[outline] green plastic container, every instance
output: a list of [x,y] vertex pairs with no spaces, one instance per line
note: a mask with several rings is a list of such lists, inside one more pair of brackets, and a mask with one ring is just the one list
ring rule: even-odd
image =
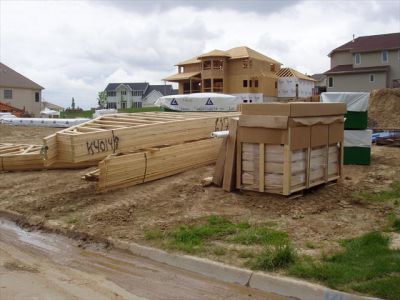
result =
[[366,129],[368,125],[368,113],[367,111],[363,112],[348,111],[345,115],[346,120],[344,124],[344,128],[347,129]]
[[371,148],[369,147],[344,147],[344,159],[343,163],[346,165],[370,165],[371,163]]

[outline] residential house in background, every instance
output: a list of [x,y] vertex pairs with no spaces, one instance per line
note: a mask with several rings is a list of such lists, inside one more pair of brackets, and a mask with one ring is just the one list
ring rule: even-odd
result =
[[61,106],[55,104],[47,101],[43,101],[43,99],[42,98],[41,106],[41,110],[44,110],[46,108],[50,110],[52,110],[60,112],[65,110],[65,108]]
[[327,92],[368,92],[375,89],[400,87],[400,32],[396,33],[358,37],[349,42],[334,49],[328,55],[331,60],[331,69],[324,73],[327,77]]
[[169,95],[177,94],[177,90],[173,89],[172,85],[151,85],[145,81],[140,83],[109,83],[105,89],[107,96],[107,108],[121,109],[132,108],[139,108],[149,106],[153,106],[155,101],[160,97],[164,96]]
[[226,51],[218,50],[214,50],[181,62],[176,65],[178,68],[178,73],[164,78],[165,81],[176,82],[179,84],[179,94],[213,92],[230,94],[249,100],[260,101],[258,102],[275,100],[278,93],[278,78],[275,73],[280,70],[281,63],[250,48],[243,46],[230,49]]
[[289,99],[294,98],[307,98],[312,96],[314,91],[315,83],[314,79],[298,71],[291,68],[282,68],[275,74],[279,77],[278,82],[278,96],[279,100]]
[[321,73],[317,73],[310,76],[315,80],[315,94],[321,94],[322,92],[326,92],[326,86],[327,88],[326,81],[327,77],[325,74]]
[[0,62],[0,103],[22,110],[34,117],[39,117],[41,109],[41,95],[44,88],[38,84]]

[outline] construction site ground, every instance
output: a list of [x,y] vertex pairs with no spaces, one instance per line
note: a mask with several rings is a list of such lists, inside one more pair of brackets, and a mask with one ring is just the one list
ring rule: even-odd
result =
[[[322,254],[329,254],[340,250],[340,240],[356,237],[368,232],[382,230],[387,226],[390,214],[399,214],[398,203],[383,201],[364,201],[357,196],[360,193],[379,191],[388,188],[393,182],[400,181],[400,148],[377,146],[372,147],[372,166],[345,166],[343,179],[335,184],[315,188],[298,197],[286,197],[277,195],[245,192],[228,193],[215,186],[203,187],[200,180],[213,174],[212,165],[152,182],[101,194],[95,192],[95,183],[82,182],[81,177],[89,170],[52,170],[0,173],[0,209],[9,210],[20,213],[38,224],[44,221],[50,221],[52,225],[87,233],[100,239],[110,237],[155,246],[160,246],[155,242],[146,238],[146,232],[157,229],[166,230],[185,224],[194,224],[202,221],[211,215],[223,216],[233,221],[247,221],[251,223],[272,223],[276,229],[287,232],[291,241],[298,252],[316,257]],[[30,143],[41,144],[42,138],[59,130],[52,128],[18,127],[0,125],[0,143]],[[237,255],[219,255],[206,251],[198,255],[242,267],[244,260]]]

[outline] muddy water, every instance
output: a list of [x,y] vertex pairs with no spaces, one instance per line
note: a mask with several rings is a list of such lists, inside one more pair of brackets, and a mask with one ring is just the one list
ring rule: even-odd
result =
[[25,231],[8,221],[0,219],[0,295],[6,299],[154,299],[269,299],[276,300],[285,298],[233,284],[228,284],[207,278],[207,277],[159,263],[118,250],[106,250],[101,245],[93,244],[83,247],[78,242],[59,235]]

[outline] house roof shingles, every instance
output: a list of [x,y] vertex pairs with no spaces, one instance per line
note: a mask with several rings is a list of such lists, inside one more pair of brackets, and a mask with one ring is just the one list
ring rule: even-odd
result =
[[333,74],[337,74],[356,73],[379,72],[386,72],[389,70],[389,66],[380,66],[364,67],[360,67],[354,68],[352,64],[347,64],[349,65],[338,65],[331,69],[325,72],[324,74],[328,75]]
[[105,91],[114,91],[118,86],[122,84],[126,85],[135,91],[144,91],[148,88],[149,84],[150,83],[144,82],[142,83],[109,83],[106,88]]
[[334,52],[344,51],[349,51],[353,53],[362,52],[369,52],[385,50],[394,49],[400,49],[400,32],[396,33],[384,34],[379,35],[363,36],[359,37],[340,46],[332,50],[329,54],[330,57]]
[[163,95],[165,96],[169,95],[173,95],[174,93],[174,89],[173,91],[172,85],[149,85],[149,86],[144,95],[143,94],[143,98],[150,94],[151,92],[155,90],[159,92]]
[[0,62],[0,86],[4,87],[15,88],[33,89],[37,89],[41,90],[45,88],[36,83],[19,73],[7,66]]

